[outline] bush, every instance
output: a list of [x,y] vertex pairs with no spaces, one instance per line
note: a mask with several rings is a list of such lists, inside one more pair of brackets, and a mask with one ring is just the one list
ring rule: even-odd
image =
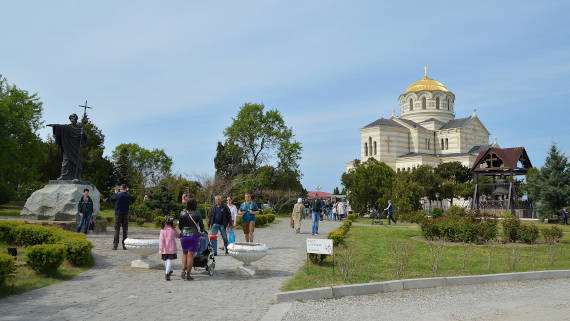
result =
[[353,214],[348,214],[347,217],[347,219],[349,219],[353,221],[357,218],[357,214],[355,213],[351,213]]
[[238,215],[236,218],[236,224],[237,226],[241,226],[242,224],[242,215]]
[[266,214],[265,216],[267,217],[268,223],[273,223],[275,221],[276,217],[276,215],[274,214]]
[[403,213],[399,215],[397,219],[406,222],[415,223],[419,223],[423,219],[426,214],[426,212],[421,210],[414,212]]
[[9,275],[15,271],[15,261],[13,257],[11,255],[3,253],[0,253],[0,285],[3,285],[6,280],[9,276]]
[[438,218],[442,216],[443,216],[443,209],[438,207],[435,207],[431,209],[430,214],[432,218]]
[[146,220],[143,218],[137,218],[136,220],[136,224],[139,226],[143,226]]
[[521,224],[519,219],[511,216],[511,217],[502,221],[503,231],[503,239],[506,243],[506,241],[515,242],[518,240],[519,236],[519,231]]
[[14,221],[5,220],[1,220],[0,223],[0,241],[4,242],[8,244],[14,244],[14,240],[15,234],[13,231],[16,227],[23,225],[22,223]]
[[65,257],[65,246],[61,244],[40,244],[38,245],[30,246],[26,252],[26,261],[28,265],[31,268],[36,271],[45,274],[54,274],[62,263]]
[[427,240],[434,240],[440,238],[441,236],[440,232],[439,227],[435,219],[429,218],[424,218],[420,223],[421,230],[424,236]]
[[518,233],[518,238],[525,243],[530,244],[534,244],[536,241],[539,235],[539,231],[538,227],[534,224],[531,224],[525,225],[524,224],[520,226]]
[[10,238],[14,244],[21,246],[31,246],[40,244],[51,243],[55,243],[56,239],[53,232],[53,228],[47,228],[42,226],[36,225],[21,224],[12,229]]
[[323,254],[319,254],[309,253],[309,260],[314,264],[318,264],[322,263],[327,256],[328,255]]
[[508,219],[513,218],[513,216],[510,211],[504,211],[506,212],[503,212],[498,216],[503,219]]
[[136,206],[132,206],[133,210],[133,212],[129,212],[135,215],[137,219],[137,225],[138,223],[138,219],[141,218],[149,221],[153,219],[153,212],[148,208],[146,204],[142,203]]
[[343,244],[344,244],[345,230],[346,229],[338,228],[334,230],[330,232],[329,231],[328,238],[329,239],[333,240],[333,245],[336,246]]
[[427,240],[434,240],[439,238],[443,238],[448,241],[455,242],[460,241],[478,243],[484,242],[496,238],[498,228],[496,219],[487,219],[475,220],[468,217],[458,218],[454,216],[445,216],[438,218],[425,218],[421,221],[420,225],[422,233]]
[[163,216],[156,216],[154,219],[155,227],[159,228],[162,227],[162,223],[165,221],[165,217]]
[[76,266],[81,266],[85,265],[90,262],[91,258],[91,250],[93,246],[91,242],[85,239],[67,239],[62,241],[62,243],[65,247],[65,256],[70,263]]
[[255,227],[260,227],[267,224],[267,219],[266,215],[265,215],[257,214],[259,215],[255,215]]
[[105,218],[108,224],[113,224],[114,222],[114,217],[107,217]]
[[497,238],[498,230],[498,220],[490,218],[485,218],[480,221],[480,232],[479,230],[481,242],[482,241],[487,242],[489,241]]
[[541,231],[546,242],[546,243],[550,244],[559,243],[563,236],[563,232],[561,228],[557,226],[553,226],[550,228],[545,228],[541,230]]
[[454,205],[450,207],[445,211],[445,216],[459,218],[465,216],[465,209],[461,207]]

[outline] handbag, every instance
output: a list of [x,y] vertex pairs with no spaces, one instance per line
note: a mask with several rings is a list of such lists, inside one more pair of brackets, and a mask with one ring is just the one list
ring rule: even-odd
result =
[[235,235],[234,230],[232,227],[229,232],[229,238],[228,243],[230,244],[235,243]]
[[94,231],[95,227],[95,222],[94,222],[95,220],[92,216],[91,219],[89,223],[88,230],[93,231]]
[[293,228],[294,228],[294,220],[292,219],[290,219],[290,227]]

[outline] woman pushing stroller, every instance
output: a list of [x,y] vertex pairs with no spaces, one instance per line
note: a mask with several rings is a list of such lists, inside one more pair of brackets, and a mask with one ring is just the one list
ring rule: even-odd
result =
[[182,278],[189,281],[194,279],[190,275],[194,262],[194,257],[199,248],[201,235],[204,230],[204,226],[201,213],[197,209],[197,203],[194,198],[190,198],[187,203],[185,208],[182,212],[178,223],[180,231],[180,241],[183,252],[182,261]]

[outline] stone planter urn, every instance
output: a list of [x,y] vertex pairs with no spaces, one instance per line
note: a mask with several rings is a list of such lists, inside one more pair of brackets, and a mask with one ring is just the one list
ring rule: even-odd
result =
[[252,243],[239,242],[228,245],[228,253],[235,259],[240,261],[244,264],[238,268],[238,274],[246,276],[254,276],[257,271],[257,267],[250,264],[261,259],[267,254],[268,248],[266,244],[256,243]]
[[159,239],[130,238],[127,238],[124,242],[125,247],[131,252],[137,254],[142,258],[131,261],[131,267],[151,269],[154,264],[148,259],[149,255],[158,253],[159,245]]

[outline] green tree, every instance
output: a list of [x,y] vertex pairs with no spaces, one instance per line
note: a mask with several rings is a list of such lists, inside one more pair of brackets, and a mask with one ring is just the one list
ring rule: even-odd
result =
[[440,195],[441,199],[449,199],[452,206],[453,204],[453,199],[465,195],[465,193],[468,189],[463,184],[471,180],[470,169],[460,163],[460,162],[457,161],[451,162],[439,164],[435,169],[435,173],[441,178],[442,182],[440,189]]
[[172,159],[165,153],[163,149],[158,149],[148,150],[134,143],[127,144],[121,144],[116,147],[112,154],[112,158],[116,166],[120,154],[123,149],[126,149],[129,161],[129,167],[132,169],[129,173],[129,181],[131,185],[144,189],[151,186],[156,186],[160,181],[171,173]]
[[113,178],[112,180],[115,185],[120,185],[125,184],[128,186],[132,185],[129,179],[134,175],[131,162],[129,157],[130,157],[128,150],[124,147],[119,149],[118,153],[114,159]]
[[290,171],[299,173],[299,167],[298,162],[300,158],[301,146],[299,142],[293,140],[294,136],[291,128],[287,127],[279,111],[274,109],[264,112],[265,106],[262,104],[245,103],[240,109],[237,115],[233,120],[232,124],[223,131],[228,144],[237,146],[242,153],[242,158],[241,163],[244,164],[249,173],[254,173],[262,166],[272,161],[273,155],[277,155],[278,168],[281,170]]
[[42,142],[37,133],[43,124],[41,119],[42,113],[42,104],[36,94],[30,94],[25,90],[20,89],[13,85],[9,85],[6,79],[0,75],[0,203],[6,202],[15,197],[16,189],[22,184],[33,182],[41,178],[38,169],[42,161],[46,156],[42,146]]
[[216,171],[216,175],[220,175],[226,178],[234,177],[240,174],[248,171],[243,161],[243,150],[239,147],[234,144],[230,141],[225,144],[219,141],[217,147],[216,155],[214,159],[214,163]]
[[108,191],[113,188],[114,183],[112,178],[113,170],[113,163],[107,158],[103,156],[104,150],[105,149],[104,144],[105,136],[99,128],[90,121],[88,117],[84,116],[82,120],[87,122],[83,124],[85,132],[88,136],[88,142],[82,149],[82,161],[83,171],[82,180],[89,181],[103,191]]
[[546,158],[545,163],[539,170],[530,171],[527,175],[527,187],[530,198],[535,201],[540,201],[540,205],[538,208],[538,212],[541,219],[551,217],[554,215],[560,215],[561,209],[568,204],[570,197],[570,164],[565,154],[559,151],[555,144],[553,144]]
[[428,199],[430,203],[437,200],[436,194],[440,192],[440,187],[442,183],[442,180],[440,176],[436,174],[434,168],[428,165],[420,165],[414,169],[411,173],[411,177],[413,181],[417,182],[423,188],[425,195]]
[[354,163],[355,167],[348,172],[343,174],[341,180],[348,193],[347,197],[350,202],[353,209],[360,213],[364,213],[371,209],[378,209],[378,205],[387,203],[387,200],[391,198],[391,191],[394,183],[395,173],[388,165],[373,158],[369,158],[366,162],[361,162],[356,159]]
[[401,171],[396,174],[394,185],[392,192],[392,201],[397,212],[401,214],[415,212],[421,208],[420,200],[424,196],[425,192],[421,184],[413,180],[412,173],[405,171]]
[[333,191],[334,196],[335,195],[339,195],[340,193],[339,189],[337,188],[339,187],[335,187]]

